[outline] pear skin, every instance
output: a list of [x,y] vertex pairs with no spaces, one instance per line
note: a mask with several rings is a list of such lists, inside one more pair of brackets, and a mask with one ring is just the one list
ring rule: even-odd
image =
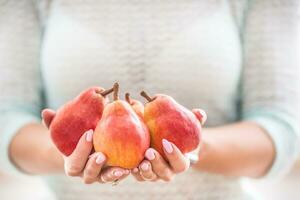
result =
[[150,102],[145,103],[144,118],[145,122],[149,129],[151,137],[151,147],[157,150],[160,154],[166,158],[164,153],[162,144],[162,140],[165,139],[173,143],[180,149],[182,153],[187,153],[192,151],[196,149],[200,143],[201,135],[201,126],[198,120],[194,114],[189,110],[175,101],[172,97],[162,94],[158,94],[152,98],[148,96],[144,91],[140,94]]
[[104,96],[113,91],[111,89],[106,91],[102,88],[98,87],[92,87],[87,89],[81,93],[74,99],[68,102],[58,109],[56,114],[49,128],[52,140],[61,153],[68,157],[72,153],[76,146],[81,136],[87,131],[91,129],[95,129],[98,122],[101,118],[105,106],[108,102],[108,99]]
[[101,152],[105,154],[107,158],[107,166],[116,166],[128,169],[132,169],[138,166],[139,164],[144,158],[145,151],[149,148],[150,144],[150,138],[149,131],[147,127],[134,110],[126,101],[119,100],[116,94],[118,90],[116,85],[114,93],[115,95],[114,101],[108,104],[104,109],[102,117],[97,126],[94,133],[93,137],[94,147],[96,152]]
[[126,93],[125,96],[126,101],[131,105],[133,109],[141,119],[142,120],[144,121],[144,106],[140,101],[130,98],[130,94],[128,93]]

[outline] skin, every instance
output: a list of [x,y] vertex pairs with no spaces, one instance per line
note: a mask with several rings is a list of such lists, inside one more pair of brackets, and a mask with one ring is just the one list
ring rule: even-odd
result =
[[[82,136],[75,150],[70,156],[66,157],[59,153],[51,142],[47,128],[55,115],[54,111],[46,109],[42,114],[45,126],[38,124],[29,124],[20,129],[12,141],[10,147],[10,156],[15,165],[26,173],[33,174],[47,174],[60,173],[64,172],[67,176],[81,177],[84,183],[88,184],[96,182],[105,183],[110,183],[116,180],[121,180],[128,176],[129,172],[122,168],[105,166],[105,158],[99,165],[95,162],[100,153],[92,153],[92,141],[87,141],[87,132]],[[198,170],[221,174],[227,176],[245,176],[257,178],[264,176],[272,164],[275,156],[275,150],[272,141],[267,135],[265,131],[256,124],[251,122],[243,121],[234,124],[213,128],[209,128],[203,129],[203,139],[200,146],[199,157],[199,162],[192,166]],[[131,174],[139,181],[171,181],[176,174],[182,173],[189,169],[190,165],[189,161],[174,144],[164,140],[164,151],[167,157],[165,161],[158,152],[151,148],[146,151],[145,158],[137,168],[131,170]],[[204,124],[206,120],[206,115],[204,111],[199,109],[192,110],[199,120],[199,123]]]
[[[195,169],[208,172],[237,177],[244,176],[254,178],[259,178],[265,175],[268,170],[271,166],[275,157],[275,149],[271,140],[267,135],[265,131],[256,124],[252,122],[244,121],[232,124],[215,128],[209,128],[203,129],[203,140],[198,151],[199,161],[191,167]],[[170,143],[172,147],[172,152],[166,150],[165,145],[163,150],[167,157],[166,161],[155,149],[148,149],[145,156],[146,158],[137,169],[132,170],[132,173],[138,181],[157,181],[161,180],[169,182],[176,176],[174,175],[185,172],[189,168],[190,164],[188,160],[173,143]],[[205,112],[200,109],[194,109],[193,111],[203,126],[207,118]],[[149,151],[154,153],[155,157],[149,158]]]
[[[105,156],[100,152],[92,153],[93,146],[92,137],[88,137],[88,132],[82,135],[73,153],[69,156],[64,156],[59,152],[51,141],[48,129],[55,114],[54,110],[47,109],[42,112],[43,122],[44,125],[40,124],[29,124],[20,129],[10,145],[10,153],[12,161],[23,171],[30,174],[51,174],[64,173],[68,176],[75,177],[80,177],[85,184],[90,184],[95,182],[104,183],[109,183],[117,180],[121,180],[129,175],[129,170],[116,167],[109,167],[105,166],[106,160]],[[96,160],[99,155],[104,158],[102,162],[98,164]],[[33,141],[32,138],[36,138]]]

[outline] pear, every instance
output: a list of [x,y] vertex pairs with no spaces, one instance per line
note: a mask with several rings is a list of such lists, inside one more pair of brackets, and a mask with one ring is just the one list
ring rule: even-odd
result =
[[96,152],[101,152],[105,154],[107,158],[107,166],[116,166],[128,169],[132,169],[138,166],[139,164],[144,158],[145,151],[149,148],[150,144],[150,138],[149,131],[147,127],[134,110],[126,101],[119,100],[118,93],[119,88],[118,84],[114,84],[114,101],[106,105],[104,109],[102,117],[97,126],[94,133],[93,137],[94,147]]
[[125,96],[125,100],[131,105],[133,109],[141,119],[141,120],[145,120],[143,119],[144,117],[144,106],[140,101],[130,98],[130,94],[128,93],[126,93]]
[[196,149],[200,143],[201,135],[201,126],[198,120],[194,114],[189,110],[175,101],[172,97],[162,94],[158,94],[151,98],[146,92],[142,91],[141,95],[149,101],[145,105],[144,114],[144,118],[145,122],[149,129],[151,137],[151,147],[157,150],[160,154],[166,158],[164,153],[162,144],[162,140],[165,139],[173,143],[180,149],[182,153],[187,153],[192,151]]
[[100,87],[91,87],[82,92],[74,99],[68,102],[58,109],[54,118],[49,128],[52,140],[61,153],[68,157],[72,153],[76,146],[81,136],[87,131],[91,129],[94,130],[98,122],[101,118],[105,106],[108,102],[108,99],[104,97],[113,91],[113,89],[105,90]]

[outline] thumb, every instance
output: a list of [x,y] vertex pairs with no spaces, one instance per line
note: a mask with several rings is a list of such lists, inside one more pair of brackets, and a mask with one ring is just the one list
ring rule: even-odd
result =
[[193,109],[192,111],[200,122],[202,126],[203,125],[204,125],[207,119],[207,116],[205,111],[201,109]]
[[41,114],[43,121],[43,123],[48,129],[52,121],[55,116],[55,111],[50,109],[44,109]]

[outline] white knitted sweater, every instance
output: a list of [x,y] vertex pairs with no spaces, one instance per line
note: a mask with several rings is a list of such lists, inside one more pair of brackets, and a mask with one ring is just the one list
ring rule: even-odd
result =
[[[8,146],[17,129],[33,120],[39,120],[39,113],[42,107],[50,107],[55,109],[78,94],[82,90],[92,85],[97,85],[108,88],[116,81],[120,81],[122,92],[129,91],[136,98],[140,90],[144,89],[150,93],[165,93],[171,95],[182,104],[190,108],[204,108],[209,115],[208,126],[217,126],[245,119],[255,121],[265,129],[273,140],[277,151],[276,159],[268,175],[273,176],[281,174],[290,166],[297,153],[297,143],[296,108],[299,102],[298,91],[299,42],[299,1],[295,0],[234,1],[218,0],[199,1],[195,0],[72,0],[60,0],[33,2],[29,0],[0,0],[0,156],[0,167],[9,171],[14,168],[7,155]],[[79,180],[60,176],[51,176],[48,180],[58,199],[64,200],[125,199],[215,199],[230,200],[247,198],[239,184],[239,180],[191,170],[176,177],[172,183],[138,183],[130,177],[115,188],[108,185],[84,185]]]

